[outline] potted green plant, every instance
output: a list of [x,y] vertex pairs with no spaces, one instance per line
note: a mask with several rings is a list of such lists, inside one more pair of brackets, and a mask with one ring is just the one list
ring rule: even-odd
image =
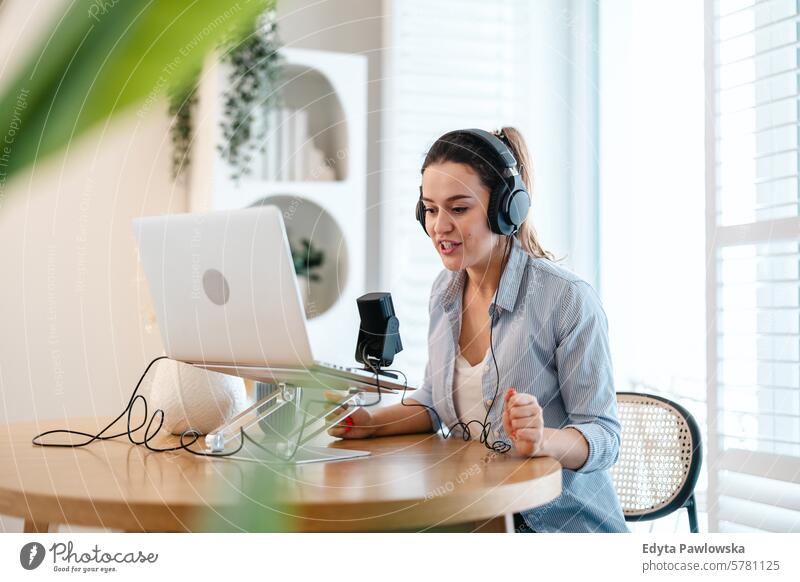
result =
[[295,270],[297,277],[299,289],[304,302],[304,306],[308,312],[309,288],[310,281],[316,282],[320,281],[319,273],[315,271],[322,266],[325,258],[324,252],[313,245],[308,238],[301,239],[299,247],[292,246],[291,251]]

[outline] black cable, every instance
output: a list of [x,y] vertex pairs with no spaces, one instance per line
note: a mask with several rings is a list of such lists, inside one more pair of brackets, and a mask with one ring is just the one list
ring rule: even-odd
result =
[[368,404],[363,404],[359,407],[367,407],[376,405],[380,403],[382,398],[381,388],[379,375],[381,370],[380,361],[379,359],[376,365],[371,363],[369,359],[366,355],[366,343],[362,349],[362,359],[372,370],[375,375],[376,385],[377,394],[378,396],[376,401]]
[[[237,454],[243,447],[245,438],[267,452],[273,453],[255,441],[240,427],[240,441],[238,446],[235,450],[227,452],[207,452],[197,451],[190,448],[201,436],[201,432],[191,428],[184,431],[179,435],[180,444],[174,447],[156,448],[149,444],[160,431],[164,422],[164,410],[156,409],[147,423],[148,410],[147,401],[145,397],[137,393],[151,368],[158,361],[169,357],[159,356],[150,362],[137,382],[127,406],[117,417],[97,434],[93,434],[65,429],[56,429],[43,432],[33,437],[32,444],[44,447],[57,447],[76,448],[86,446],[97,440],[109,440],[126,436],[131,443],[138,446],[143,445],[149,450],[155,452],[167,452],[181,450],[185,450],[194,455],[208,457],[227,457]],[[86,437],[90,440],[79,443],[43,443],[37,441],[44,436],[57,433],[77,435]],[[140,398],[144,405],[144,418],[137,428],[131,428],[131,423],[134,406]],[[120,420],[127,412],[127,431],[109,436],[102,435]],[[291,455],[287,458],[277,457],[287,461],[293,459],[300,445],[306,422],[304,415],[297,443]],[[136,440],[133,435],[142,428],[147,422],[143,440]],[[160,413],[160,421],[155,431],[151,433],[154,421]],[[193,440],[187,443],[183,441],[187,435],[193,435]]]

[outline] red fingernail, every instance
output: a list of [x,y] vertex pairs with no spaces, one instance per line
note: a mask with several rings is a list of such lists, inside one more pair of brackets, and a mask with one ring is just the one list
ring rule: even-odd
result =
[[350,425],[353,425],[354,421],[353,421],[352,417],[347,417],[345,420],[346,423]]
[[511,435],[512,439],[516,439],[517,438],[516,435],[516,431],[512,431]]
[[352,427],[348,426],[347,428],[346,426],[344,432],[346,433],[351,431],[352,429]]

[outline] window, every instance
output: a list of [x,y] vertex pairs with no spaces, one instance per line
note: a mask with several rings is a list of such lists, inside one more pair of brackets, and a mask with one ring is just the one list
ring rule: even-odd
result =
[[[616,390],[655,393],[680,403],[694,415],[706,439],[705,266],[703,3],[692,0],[665,2],[624,1],[600,3],[600,232],[600,287],[608,319]],[[655,522],[628,523],[632,531],[679,532],[689,531],[685,510]],[[705,530],[706,477],[702,472],[695,490],[701,529]],[[675,43],[675,30],[680,30],[681,42]]]
[[796,0],[707,0],[706,15],[712,26],[707,29],[707,223],[707,307],[708,327],[709,493],[717,503],[709,505],[710,529],[722,531],[800,531],[800,288],[800,215],[798,207],[800,104],[798,98],[800,61],[800,16]]

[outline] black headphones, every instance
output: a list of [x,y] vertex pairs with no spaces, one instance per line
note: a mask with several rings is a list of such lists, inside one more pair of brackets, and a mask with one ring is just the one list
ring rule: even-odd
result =
[[[504,178],[495,190],[491,192],[487,212],[489,225],[492,231],[498,234],[509,236],[516,234],[520,226],[527,216],[531,203],[530,197],[517,167],[517,162],[509,147],[495,135],[482,129],[464,129],[450,132],[438,139],[444,139],[455,134],[464,133],[474,136],[490,147],[495,153],[501,165],[498,169]],[[428,236],[425,222],[426,216],[424,204],[422,200],[422,185],[419,186],[420,196],[416,208],[416,218]]]

